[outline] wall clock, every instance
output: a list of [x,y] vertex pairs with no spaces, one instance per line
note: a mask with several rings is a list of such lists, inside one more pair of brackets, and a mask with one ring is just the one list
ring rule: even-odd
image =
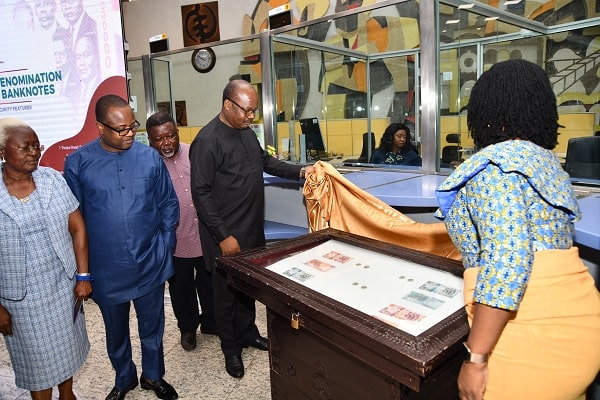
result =
[[204,48],[193,51],[191,59],[193,67],[200,73],[204,73],[208,72],[213,69],[216,62],[216,56],[214,52],[211,48]]

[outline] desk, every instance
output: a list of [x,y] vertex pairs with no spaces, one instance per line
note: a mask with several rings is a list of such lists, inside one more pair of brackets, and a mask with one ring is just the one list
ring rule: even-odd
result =
[[367,189],[366,191],[388,204],[395,207],[437,207],[439,206],[435,192],[441,183],[448,177],[444,175],[420,175],[411,178]]
[[280,184],[295,185],[299,187],[300,187],[304,184],[304,180],[297,180],[282,178],[277,176],[271,175],[265,172],[263,172],[263,178],[265,186],[276,185]]
[[344,175],[344,177],[361,189],[366,190],[379,186],[389,184],[407,179],[422,176],[418,173],[397,172],[391,171],[380,171],[372,170],[370,171],[363,171],[351,172]]
[[[419,173],[365,169],[360,171],[350,172],[343,176],[362,189],[393,207],[422,208],[428,212],[427,208],[437,208],[439,204],[435,192],[438,187],[448,177],[444,175],[423,175]],[[266,188],[288,188],[287,192],[293,193],[294,198],[289,199],[277,192],[278,199],[268,199],[269,203],[267,207],[267,220],[299,226],[306,228],[306,211],[303,203],[301,190],[303,181],[292,181],[264,174]],[[596,193],[577,200],[583,214],[583,218],[575,223],[575,242],[600,251],[600,194]],[[280,218],[270,218],[268,214],[272,214],[280,208]],[[298,216],[294,219],[295,211]]]
[[267,240],[286,239],[292,237],[298,236],[297,231],[288,226],[294,226],[299,228],[303,228],[303,233],[307,233],[308,222],[302,189],[303,189],[304,180],[291,180],[263,173],[263,177],[265,188],[265,232]]
[[578,203],[583,216],[581,220],[575,222],[575,232],[574,241],[594,249],[600,250],[600,194],[594,194],[580,199],[579,198]]
[[264,227],[265,237],[266,241],[270,241],[294,238],[308,233],[308,228],[291,225],[267,220],[264,220]]

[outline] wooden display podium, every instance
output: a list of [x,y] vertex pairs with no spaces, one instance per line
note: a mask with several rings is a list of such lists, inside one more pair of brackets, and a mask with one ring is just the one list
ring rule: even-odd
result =
[[[268,326],[271,388],[272,398],[285,400],[306,399],[331,400],[400,399],[458,399],[456,381],[461,363],[461,346],[469,331],[464,307],[457,307],[457,302],[462,303],[462,266],[459,262],[331,229],[327,229],[278,243],[268,248],[247,251],[234,256],[217,258],[217,267],[225,271],[232,286],[266,305]],[[416,336],[393,325],[391,319],[412,328],[429,320],[432,325]],[[313,251],[330,245],[324,257],[317,261]],[[371,302],[376,305],[373,312],[356,310]],[[444,307],[454,307],[455,311],[445,314]],[[380,310],[377,301],[387,306]],[[305,254],[309,262],[300,262]],[[330,251],[339,247],[344,251]],[[345,298],[345,303],[334,298]]]

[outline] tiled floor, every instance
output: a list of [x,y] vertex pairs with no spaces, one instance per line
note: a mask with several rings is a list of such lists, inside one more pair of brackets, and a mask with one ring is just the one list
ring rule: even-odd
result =
[[[268,352],[260,351],[253,348],[245,349],[242,355],[245,366],[245,376],[239,380],[229,376],[224,369],[224,361],[217,336],[213,336],[198,334],[198,347],[192,352],[183,351],[179,343],[180,337],[168,296],[165,296],[166,323],[164,341],[166,372],[165,379],[174,386],[182,400],[212,400],[266,400],[271,398],[270,390]],[[114,374],[106,353],[104,338],[104,327],[99,310],[93,302],[87,301],[85,311],[88,333],[91,344],[90,353],[82,369],[74,376],[74,390],[79,400],[103,400],[113,387],[114,381]],[[8,354],[3,340],[0,340],[0,400],[30,399],[29,392],[16,388]],[[132,306],[131,326],[134,360],[140,373],[140,354],[135,315]],[[127,400],[157,399],[153,392],[142,390],[139,386],[125,396]],[[261,333],[266,336],[266,318],[264,306],[257,302],[257,324]]]

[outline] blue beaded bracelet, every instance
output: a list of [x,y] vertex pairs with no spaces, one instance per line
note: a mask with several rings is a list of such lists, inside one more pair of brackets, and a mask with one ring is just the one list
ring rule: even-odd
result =
[[75,277],[76,281],[93,281],[94,279],[92,275],[88,273],[77,273]]

